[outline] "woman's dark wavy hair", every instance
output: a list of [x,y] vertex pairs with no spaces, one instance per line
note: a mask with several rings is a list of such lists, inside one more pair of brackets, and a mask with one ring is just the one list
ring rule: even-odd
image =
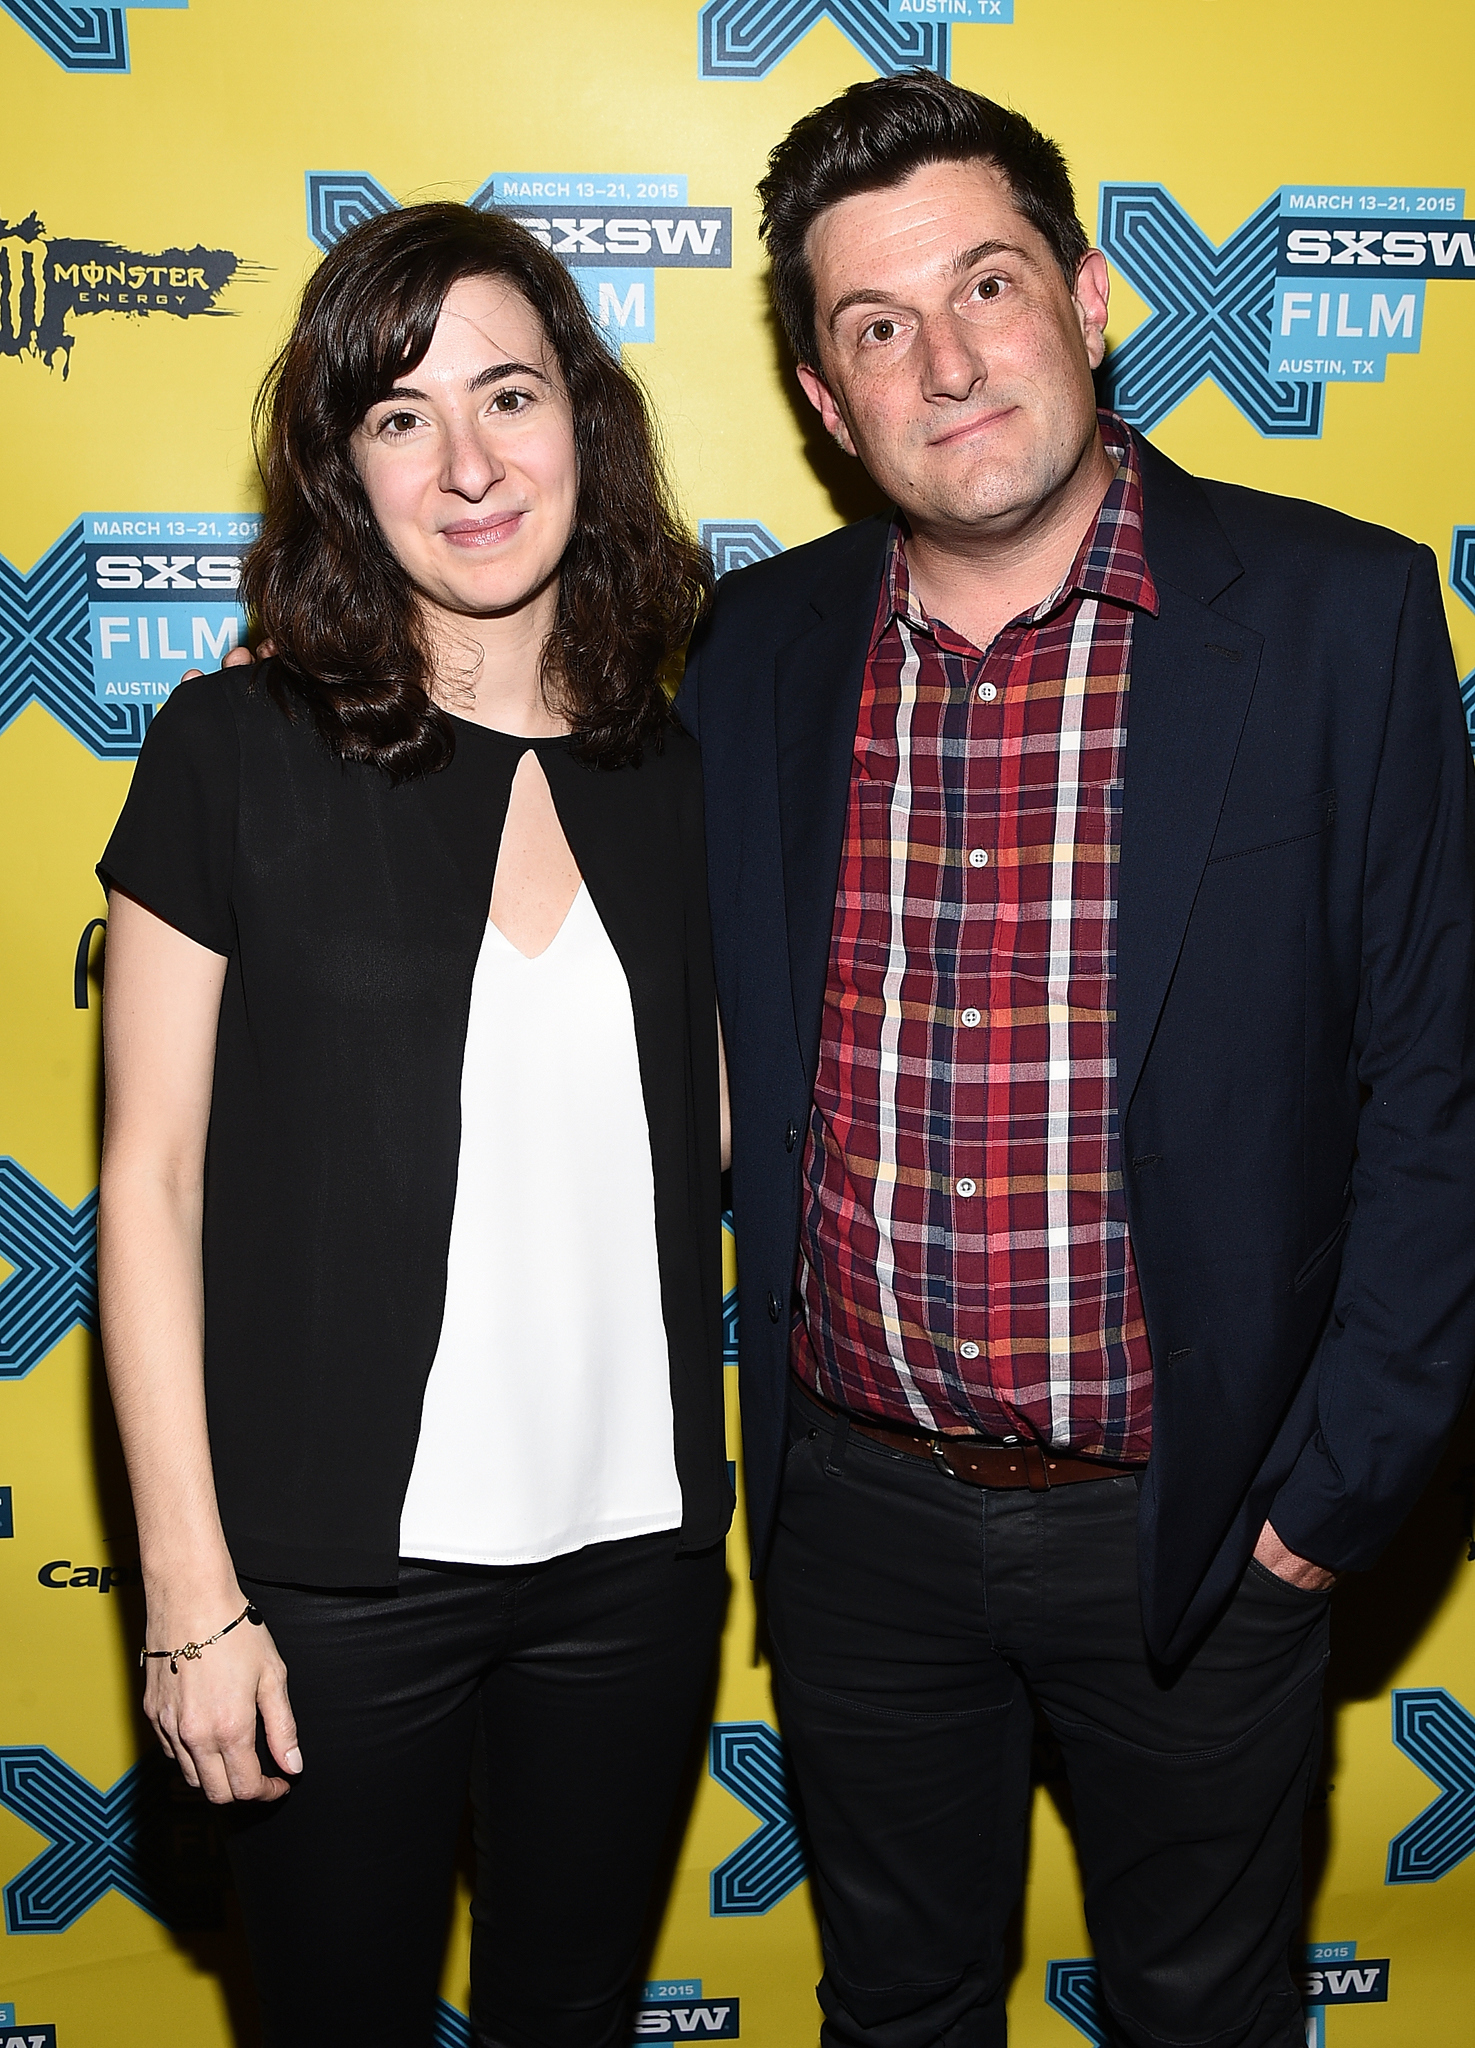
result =
[[434,672],[429,635],[413,584],[382,536],[350,453],[350,439],[365,415],[426,354],[448,289],[464,278],[494,276],[518,290],[539,316],[571,402],[580,477],[573,533],[561,565],[556,623],[542,657],[547,701],[569,720],[583,758],[611,768],[635,760],[670,720],[661,673],[689,635],[711,593],[712,569],[677,517],[643,393],[601,341],[568,270],[525,229],[502,215],[447,202],[389,212],[355,226],[333,248],[307,283],[290,338],[263,382],[254,417],[266,502],[262,530],[243,567],[243,597],[277,657],[268,682],[289,706],[306,706],[327,745],[345,759],[375,764],[397,781],[445,767],[454,752],[454,726],[430,696]]

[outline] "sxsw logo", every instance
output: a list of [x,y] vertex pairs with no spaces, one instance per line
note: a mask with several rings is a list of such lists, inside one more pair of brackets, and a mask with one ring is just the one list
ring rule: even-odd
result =
[[633,2035],[634,2042],[690,2040],[737,2040],[740,2036],[738,1999],[704,1999],[700,1979],[646,1984],[644,1997],[636,2008]]
[[[225,653],[244,637],[245,620],[236,598],[242,556],[260,528],[257,518],[233,513],[86,513],[26,572],[0,557],[0,731],[34,699],[95,754],[104,760],[136,757],[154,707],[168,696],[187,666],[218,668]],[[0,1231],[5,1221],[0,1189]]]
[[[600,334],[611,347],[655,340],[655,274],[658,269],[731,269],[731,208],[688,206],[684,175],[502,172],[487,178],[468,199],[478,210],[506,212],[570,268]],[[311,172],[306,175],[309,236],[325,251],[362,220],[396,209],[397,201],[365,172]]]
[[1391,353],[1416,353],[1421,345],[1426,280],[1475,277],[1475,224],[1461,220],[1465,194],[1454,188],[1381,188],[1375,191],[1314,186],[1284,186],[1216,248],[1162,186],[1102,185],[1099,242],[1109,259],[1150,305],[1150,315],[1109,357],[1101,376],[1104,397],[1133,424],[1147,432],[1207,378],[1213,379],[1262,436],[1313,439],[1321,432],[1325,386],[1331,382],[1381,382]]
[[225,317],[217,300],[234,277],[256,271],[230,251],[175,247],[153,252],[130,250],[112,242],[51,236],[34,211],[18,223],[0,220],[0,355],[37,358],[51,368],[59,362],[65,379],[75,338],[70,325],[79,318],[103,313],[186,318],[203,315]]
[[93,693],[101,707],[132,699],[153,705],[166,699],[188,665],[214,670],[245,635],[245,618],[235,598],[243,554],[260,530],[255,516],[88,513],[82,520]]
[[[1300,1976],[1306,2048],[1326,2048],[1326,2008],[1343,2005],[1385,2003],[1388,1997],[1389,1960],[1384,1959],[1356,1961],[1356,1942],[1345,1941],[1309,1944]],[[1101,1998],[1098,1967],[1093,1958],[1056,1959],[1046,1965],[1045,2004],[1069,2022],[1094,2048],[1107,2048],[1112,2039]]]
[[87,73],[127,73],[130,68],[126,18],[129,11],[185,9],[189,0],[128,0],[127,6],[75,6],[64,0],[0,0],[0,8],[65,71]]
[[52,2023],[17,2022],[15,2007],[12,2002],[0,2002],[0,2048],[56,2048],[56,2029]]

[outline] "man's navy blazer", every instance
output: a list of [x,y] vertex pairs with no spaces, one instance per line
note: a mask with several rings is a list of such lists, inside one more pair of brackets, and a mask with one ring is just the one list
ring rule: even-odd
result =
[[[1142,441],[1146,547],[1161,610],[1134,618],[1119,869],[1116,1058],[1127,1210],[1154,1363],[1153,1446],[1140,1497],[1139,1550],[1143,1613],[1151,1651],[1168,1662],[1183,1656],[1235,1586],[1266,1516],[1291,1549],[1335,1570],[1372,1564],[1417,1495],[1464,1400],[1475,1356],[1475,894],[1470,760],[1434,556],[1407,539],[1314,505],[1193,478]],[[889,530],[881,516],[725,577],[691,652],[678,709],[702,745],[717,978],[732,1089],[743,1430],[750,1529],[760,1567],[772,1532],[782,1473],[801,1185],[858,706]]]

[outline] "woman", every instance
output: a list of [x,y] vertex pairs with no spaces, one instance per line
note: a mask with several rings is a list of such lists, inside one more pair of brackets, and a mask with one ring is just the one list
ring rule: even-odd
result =
[[721,1542],[731,1511],[720,1390],[719,1065],[695,747],[672,725],[657,675],[706,601],[707,569],[672,517],[639,391],[605,350],[566,271],[514,223],[462,207],[429,204],[356,227],[318,268],[261,400],[267,514],[243,584],[274,659],[182,685],[156,717],[100,871],[111,894],[100,1244],[104,1347],[136,1508],[148,1608],[146,1713],[191,1783],[242,1810],[231,1848],[269,2040],[429,2042],[465,1788],[476,1813],[473,2037],[508,2048],[598,2048],[627,2038],[631,1971],[726,1600]]

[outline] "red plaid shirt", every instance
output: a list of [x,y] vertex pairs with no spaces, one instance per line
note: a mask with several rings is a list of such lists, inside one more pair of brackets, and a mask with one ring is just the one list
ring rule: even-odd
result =
[[1146,1459],[1150,1440],[1151,1359],[1125,1216],[1115,1085],[1115,926],[1122,767],[1134,611],[1157,612],[1157,594],[1143,554],[1140,469],[1125,426],[1103,413],[1102,430],[1118,471],[1069,573],[1053,596],[1005,626],[985,653],[924,611],[910,589],[902,531],[894,532],[864,679],[805,1172],[795,1370],[830,1399],[850,1409],[934,1429],[1016,1435],[1123,1460]]

